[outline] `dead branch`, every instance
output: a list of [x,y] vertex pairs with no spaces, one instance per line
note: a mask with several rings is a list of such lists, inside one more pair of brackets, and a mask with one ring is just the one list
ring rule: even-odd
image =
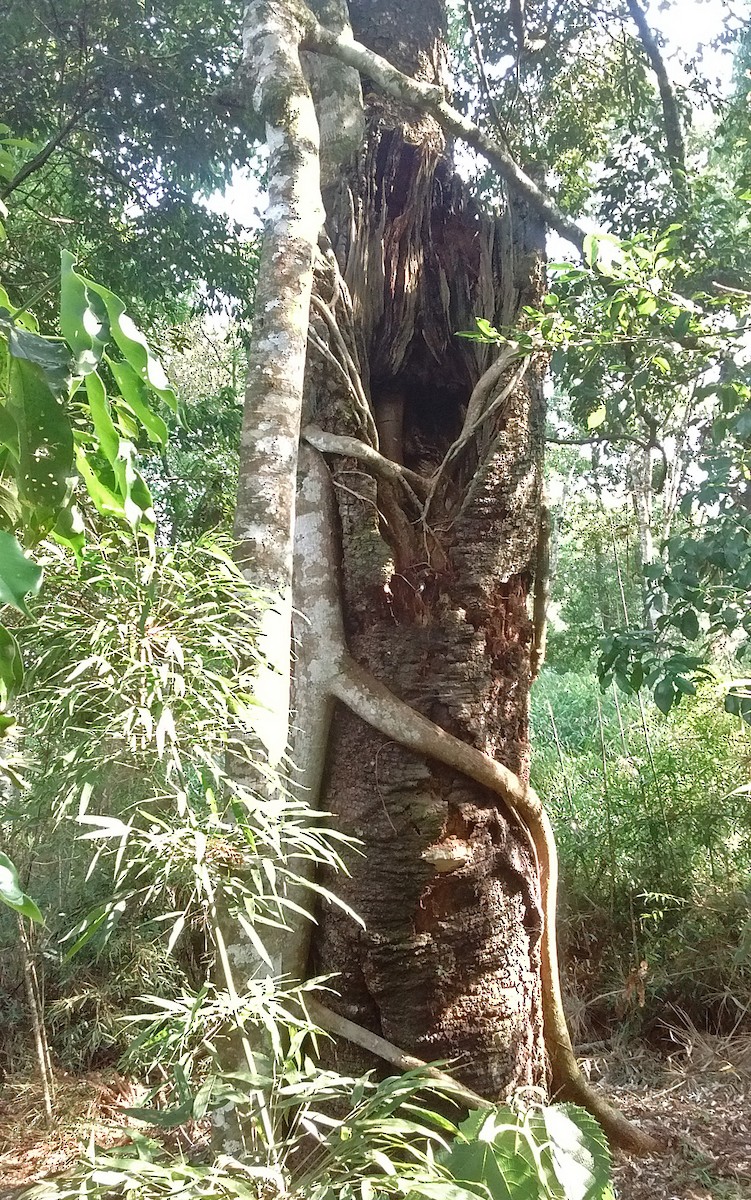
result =
[[323,318],[338,354],[339,360],[343,367],[349,380],[350,391],[362,426],[369,436],[374,447],[378,448],[378,435],[368,399],[363,386],[360,372],[349,351],[334,314],[325,302],[314,292],[311,297],[311,306],[315,312]]
[[[473,392],[470,401],[470,406],[477,414],[473,424],[469,423],[469,407],[462,431],[459,436],[450,446],[435,473],[425,502],[423,519],[427,521],[428,512],[449,466],[458,455],[472,442],[484,423],[501,409],[520,383],[529,365],[529,358],[524,359],[517,370],[508,382],[485,408],[485,404],[493,386],[497,383],[504,368],[519,355],[515,354],[504,359],[500,358],[483,376]],[[483,380],[487,381],[482,391],[477,393]]]
[[504,372],[521,354],[517,343],[507,343],[501,350],[498,356],[485,371],[476,384],[470,396],[461,433],[461,437],[474,426],[485,408]]
[[679,113],[675,95],[660,48],[647,20],[646,15],[638,0],[627,0],[628,10],[637,28],[641,42],[656,76],[661,100],[666,147],[676,193],[682,205],[686,204],[688,200],[685,145]]

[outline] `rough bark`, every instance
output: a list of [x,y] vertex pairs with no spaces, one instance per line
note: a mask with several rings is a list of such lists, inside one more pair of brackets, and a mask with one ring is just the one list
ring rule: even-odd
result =
[[[480,213],[455,175],[437,121],[375,92],[365,80],[368,132],[358,163],[329,200],[327,228],[352,305],[351,336],[375,415],[382,457],[392,461],[391,471],[337,454],[331,461],[341,518],[345,624],[349,647],[357,662],[428,718],[525,778],[528,766],[527,713],[532,629],[526,602],[534,564],[540,494],[543,411],[540,364],[534,364],[485,426],[455,455],[422,527],[398,471],[428,481],[462,431],[471,394],[490,362],[489,349],[455,339],[479,315],[511,324],[520,306],[540,295],[543,228],[522,202],[495,220]],[[364,918],[364,932],[334,910],[323,911],[314,949],[315,970],[340,972],[341,1013],[423,1058],[460,1060],[464,1082],[488,1096],[546,1083],[540,974],[541,902],[537,863],[528,839],[488,788],[403,746],[342,708],[336,713],[322,803],[344,830],[364,840],[365,858],[351,863],[352,878],[329,881]],[[390,0],[350,6],[355,33],[430,87],[442,80],[441,4],[418,9]],[[354,433],[344,397],[321,380],[314,365],[309,375],[310,417],[339,438]],[[493,383],[509,381],[501,370]]]

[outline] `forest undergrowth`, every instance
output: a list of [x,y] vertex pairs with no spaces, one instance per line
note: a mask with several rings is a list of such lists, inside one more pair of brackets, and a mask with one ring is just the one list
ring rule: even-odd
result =
[[751,748],[748,724],[722,710],[723,685],[718,676],[665,717],[637,696],[626,697],[612,687],[602,695],[594,677],[586,672],[546,670],[533,693],[533,781],[554,810],[562,873],[559,924],[569,1019],[577,1044],[616,1038],[620,1044],[639,1037],[670,1054],[675,1048],[673,1030],[686,1025],[724,1037],[751,1029],[751,894],[749,887],[751,817],[747,786]]
[[[149,1136],[200,1159],[210,1136],[205,1119],[187,1120],[173,1130],[140,1124],[123,1109],[175,1106],[174,1064],[182,1064],[199,1088],[211,1066],[209,1025],[190,1027],[189,1013],[205,990],[212,954],[205,905],[199,903],[178,778],[195,791],[203,765],[191,735],[200,725],[205,741],[221,749],[229,713],[228,667],[243,663],[229,614],[254,597],[235,573],[221,543],[159,551],[159,577],[121,559],[117,537],[91,548],[84,573],[73,581],[54,550],[47,557],[47,587],[57,604],[33,607],[27,639],[33,638],[25,689],[19,699],[24,753],[5,748],[22,786],[4,789],[2,820],[26,890],[38,899],[47,921],[29,928],[56,1093],[54,1125],[45,1124],[23,975],[12,921],[4,923],[0,948],[0,1177],[9,1197],[34,1180],[69,1169],[88,1137],[105,1149],[123,1144],[124,1128]],[[630,1115],[667,1133],[672,1141],[667,1156],[643,1165],[623,1161],[616,1169],[620,1198],[646,1200],[669,1182],[675,1197],[737,1200],[751,1181],[748,1123],[743,1115],[751,1087],[751,899],[749,893],[748,726],[721,708],[722,681],[717,675],[665,716],[639,697],[601,689],[593,672],[580,664],[574,669],[544,668],[533,694],[533,782],[552,808],[561,858],[560,932],[567,1014],[584,1070]],[[196,821],[211,816],[213,776],[194,797]],[[105,849],[129,812],[136,820],[118,854]],[[169,818],[164,804],[170,794],[177,806]],[[231,851],[218,841],[211,854]]]

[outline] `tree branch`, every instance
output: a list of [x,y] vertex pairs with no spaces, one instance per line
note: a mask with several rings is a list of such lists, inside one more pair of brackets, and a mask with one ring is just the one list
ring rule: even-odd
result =
[[[472,394],[462,430],[459,436],[450,446],[434,474],[424,507],[424,521],[426,521],[430,507],[434,500],[441,482],[450,464],[472,441],[485,421],[502,409],[506,402],[519,385],[529,366],[529,357],[523,358],[517,369],[499,393],[484,407],[494,387],[499,381],[505,367],[518,359],[518,348],[508,357],[502,356],[485,372]],[[470,423],[470,413],[476,413],[474,421]]]
[[480,37],[471,0],[465,0],[465,9],[472,40],[473,50],[480,79],[494,122],[501,136],[505,135],[504,127],[487,75]]
[[667,150],[675,191],[682,205],[688,203],[688,193],[685,145],[680,117],[675,95],[660,48],[647,20],[646,15],[638,0],[627,0],[628,10],[638,30],[639,37],[657,78],[663,113],[663,125]]
[[371,468],[372,473],[404,487],[411,499],[419,510],[422,506],[416,492],[426,493],[426,482],[420,475],[382,455],[367,444],[354,437],[329,433],[314,425],[308,425],[303,430],[303,439],[321,453],[353,458],[364,463]]
[[443,87],[416,81],[405,75],[386,60],[345,33],[338,35],[320,25],[307,7],[300,5],[300,19],[305,31],[303,45],[308,49],[329,55],[360,71],[389,94],[434,117],[446,131],[460,138],[483,155],[513,190],[527,201],[545,220],[549,226],[583,252],[585,234],[583,229],[560,209],[553,199],[536,184],[518,165],[500,142],[488,136],[470,120],[445,101]]
[[609,436],[596,436],[577,438],[562,438],[546,435],[546,443],[565,446],[607,445],[616,442],[624,442],[634,444],[645,450],[656,444],[631,435],[615,435]]
[[44,147],[20,169],[17,173],[0,191],[0,197],[5,199],[29,177],[44,166],[54,152],[70,134],[80,119],[88,109],[89,106],[76,110],[71,116],[58,130]]

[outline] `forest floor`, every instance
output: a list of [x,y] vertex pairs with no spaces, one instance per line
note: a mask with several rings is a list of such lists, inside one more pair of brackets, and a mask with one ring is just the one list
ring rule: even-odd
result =
[[[666,1154],[646,1159],[619,1158],[615,1166],[617,1200],[751,1200],[751,1037],[714,1038],[694,1033],[668,1061],[645,1048],[604,1049],[583,1063],[594,1081],[600,1082],[612,1101],[638,1122],[667,1140]],[[46,1177],[58,1175],[73,1167],[81,1147],[93,1137],[100,1146],[111,1147],[124,1141],[122,1108],[143,1105],[144,1092],[111,1071],[59,1076],[55,1121],[51,1129],[45,1128],[41,1091],[29,1076],[8,1077],[0,1090],[0,1200],[14,1200],[24,1188]]]

